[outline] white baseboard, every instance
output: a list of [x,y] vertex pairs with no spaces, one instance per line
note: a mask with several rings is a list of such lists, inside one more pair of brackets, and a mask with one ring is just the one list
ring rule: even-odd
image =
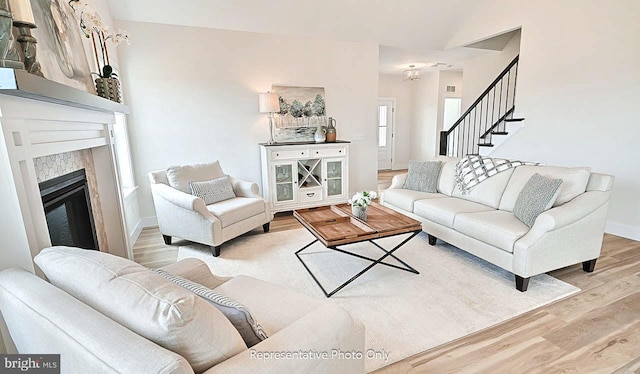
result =
[[629,225],[619,223],[610,221],[607,221],[605,232],[614,235],[623,237],[634,240],[640,241],[640,228]]
[[392,170],[403,170],[408,169],[408,163],[394,163],[392,166]]
[[141,224],[143,228],[153,227],[157,227],[158,225],[157,217],[155,216],[148,216],[146,217],[142,217],[140,220],[140,224]]
[[150,216],[148,217],[143,217],[139,220],[130,236],[129,241],[132,246],[136,242],[140,235],[143,229],[149,227],[157,227],[158,225],[156,216]]

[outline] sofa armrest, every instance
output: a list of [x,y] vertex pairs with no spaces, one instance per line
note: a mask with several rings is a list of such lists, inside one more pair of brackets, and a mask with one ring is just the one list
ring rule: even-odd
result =
[[[355,323],[349,313],[342,308],[332,304],[326,304],[296,321],[267,339],[229,359],[207,370],[204,374],[223,373],[291,373],[295,372],[306,373],[316,373],[331,372],[330,368],[335,368],[337,358],[331,356],[335,351],[341,349],[342,343],[348,340],[354,329]],[[282,355],[311,351],[319,354],[328,353],[328,358],[309,359],[288,357]],[[364,340],[358,350],[364,357]],[[363,364],[360,373],[364,368]],[[344,361],[354,361],[354,359]]]
[[596,191],[590,191],[582,194],[570,201],[564,204],[541,213],[537,218],[532,229],[546,232],[559,229],[575,222],[593,212],[606,203],[607,203],[610,197],[610,192]]
[[229,277],[219,277],[211,273],[210,269],[206,263],[199,259],[193,258],[188,258],[160,268],[159,269],[171,274],[179,276],[204,286],[211,289],[215,289],[230,279]]
[[152,184],[151,187],[152,193],[162,198],[168,202],[180,208],[197,212],[205,218],[212,222],[217,220],[213,214],[209,212],[203,200],[199,197],[182,192],[164,184]]
[[40,354],[60,354],[63,372],[76,373],[193,373],[189,363],[182,357],[140,336],[63,291],[33,274],[22,269],[13,268],[0,272],[0,309],[9,329],[12,339],[23,354],[36,352]]
[[392,182],[390,187],[388,188],[391,189],[398,189],[403,188],[404,185],[408,175],[408,173],[405,173],[396,175],[392,178]]
[[259,193],[259,187],[257,183],[241,180],[236,178],[230,177],[230,178],[235,195],[239,197],[259,198],[263,197]]

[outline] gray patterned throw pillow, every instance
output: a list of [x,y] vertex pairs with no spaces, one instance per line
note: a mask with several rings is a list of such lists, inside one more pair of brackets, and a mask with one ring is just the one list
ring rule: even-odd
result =
[[192,195],[197,196],[203,199],[206,205],[215,203],[236,197],[229,176],[226,176],[208,181],[198,182],[190,182],[189,184]]
[[222,312],[238,331],[248,347],[252,346],[259,343],[268,337],[266,333],[251,313],[245,306],[226,296],[216,292],[198,283],[193,282],[187,279],[174,275],[159,269],[155,272],[163,277],[201,297]]
[[440,161],[423,162],[415,161],[409,161],[408,175],[403,188],[407,189],[431,193],[436,193],[439,175],[442,167],[442,162]]
[[529,227],[532,227],[538,215],[552,207],[559,194],[561,185],[563,181],[562,179],[555,179],[547,178],[536,173],[527,182],[519,194],[515,204],[513,212],[516,218],[517,218]]

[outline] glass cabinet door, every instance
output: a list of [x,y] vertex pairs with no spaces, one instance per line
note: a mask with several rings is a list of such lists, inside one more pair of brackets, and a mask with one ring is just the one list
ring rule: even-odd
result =
[[274,165],[275,189],[275,202],[291,202],[295,201],[295,192],[294,188],[295,184],[294,172],[295,168],[293,163],[287,163],[285,164],[280,164]]
[[325,184],[325,192],[327,197],[335,197],[342,196],[347,192],[344,189],[344,179],[345,175],[344,164],[344,159],[329,159],[325,161],[325,167],[324,169],[326,173]]

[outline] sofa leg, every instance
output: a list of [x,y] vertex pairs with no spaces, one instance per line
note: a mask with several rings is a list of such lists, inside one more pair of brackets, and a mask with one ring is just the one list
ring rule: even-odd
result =
[[590,273],[594,271],[597,259],[593,259],[588,261],[582,262],[583,271],[588,272]]
[[529,277],[525,278],[521,277],[522,276],[515,275],[516,287],[517,290],[523,292],[527,291],[530,278]]
[[433,246],[436,245],[437,238],[435,236],[428,234],[428,241],[429,245]]
[[218,246],[210,246],[210,248],[211,252],[214,257],[219,257],[222,244]]
[[268,233],[270,230],[270,222],[269,222],[262,225],[264,233]]
[[164,243],[167,245],[171,245],[172,241],[172,237],[170,236],[164,235],[163,233],[162,237],[163,236]]

